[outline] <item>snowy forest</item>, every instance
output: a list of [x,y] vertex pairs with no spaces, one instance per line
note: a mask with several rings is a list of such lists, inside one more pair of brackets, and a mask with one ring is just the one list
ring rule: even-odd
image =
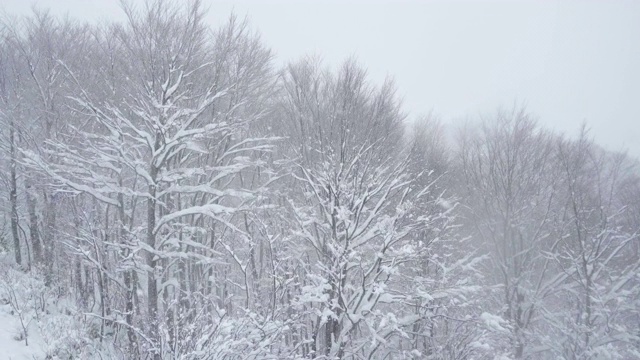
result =
[[640,359],[640,173],[636,159],[595,145],[587,125],[570,137],[542,128],[524,106],[508,107],[454,129],[433,117],[405,113],[393,81],[372,82],[363,63],[348,59],[334,68],[311,55],[280,67],[252,24],[233,16],[217,29],[205,23],[202,4],[156,1],[140,7],[123,6],[127,22],[87,24],[36,10],[28,17],[5,16],[0,23],[0,328],[1,359],[15,359],[77,359]]

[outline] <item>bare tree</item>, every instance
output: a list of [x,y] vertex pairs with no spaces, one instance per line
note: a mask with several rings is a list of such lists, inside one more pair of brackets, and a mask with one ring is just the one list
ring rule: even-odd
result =
[[578,140],[558,140],[558,160],[562,168],[562,182],[565,205],[563,214],[564,226],[560,243],[553,257],[561,271],[569,276],[556,295],[561,300],[545,309],[545,316],[556,331],[545,342],[553,345],[552,352],[569,359],[586,359],[606,357],[632,357],[638,354],[633,348],[639,339],[632,329],[637,325],[639,284],[636,278],[640,265],[638,258],[633,256],[633,244],[638,242],[638,223],[630,227],[624,226],[624,218],[630,199],[621,198],[621,185],[637,176],[631,170],[629,161],[624,155],[608,153],[595,147],[588,138],[584,128]]
[[[462,134],[460,144],[460,167],[465,180],[466,217],[465,226],[478,245],[488,253],[491,260],[486,268],[487,286],[496,286],[494,303],[485,305],[506,319],[511,333],[504,350],[520,359],[528,353],[526,347],[535,344],[536,326],[544,299],[553,292],[554,287],[567,276],[554,271],[552,262],[544,256],[546,252],[553,251],[558,244],[551,236],[557,188],[554,177],[552,136],[540,129],[523,109],[516,109],[509,111],[500,111],[492,121],[485,121],[476,133],[471,128]],[[502,346],[498,340],[498,350]]]
[[15,51],[11,51],[12,47],[8,40],[9,32],[6,25],[2,24],[3,25],[0,29],[0,35],[2,39],[0,46],[1,53],[0,58],[0,100],[2,103],[2,108],[0,108],[0,119],[8,130],[8,136],[5,141],[3,148],[8,153],[9,163],[9,179],[3,179],[8,186],[9,190],[11,232],[13,240],[13,249],[15,261],[19,266],[22,262],[22,251],[18,229],[19,225],[18,202],[18,184],[17,180],[18,152],[17,147],[18,137],[16,133],[16,117],[18,112],[19,98],[18,85],[14,79],[19,79],[19,69],[16,63],[16,55]]

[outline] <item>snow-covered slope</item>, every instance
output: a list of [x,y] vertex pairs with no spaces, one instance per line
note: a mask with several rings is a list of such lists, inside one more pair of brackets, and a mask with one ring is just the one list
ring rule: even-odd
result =
[[24,339],[20,340],[16,340],[22,330],[20,321],[17,315],[12,315],[12,310],[10,305],[3,301],[0,305],[0,360],[32,360],[36,359],[40,360],[45,358],[45,345],[40,334],[36,321],[31,321],[28,327],[28,347],[25,343]]

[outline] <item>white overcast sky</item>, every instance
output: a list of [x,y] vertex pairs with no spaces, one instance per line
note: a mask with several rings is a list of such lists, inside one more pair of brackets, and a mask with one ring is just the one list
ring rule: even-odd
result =
[[[225,20],[232,11],[241,16],[247,15],[252,25],[260,31],[266,44],[276,52],[278,63],[294,60],[306,54],[318,54],[329,64],[335,64],[352,55],[368,68],[373,81],[382,81],[387,74],[395,78],[406,109],[413,116],[432,111],[447,123],[490,114],[499,107],[511,107],[515,102],[522,103],[547,127],[574,135],[585,120],[597,142],[612,150],[628,149],[631,154],[640,157],[640,1],[305,1],[227,1],[203,0],[210,9],[208,20],[215,26]],[[117,0],[0,0],[0,8],[11,14],[28,14],[33,3],[52,12],[90,21],[115,19],[122,20],[123,16]]]

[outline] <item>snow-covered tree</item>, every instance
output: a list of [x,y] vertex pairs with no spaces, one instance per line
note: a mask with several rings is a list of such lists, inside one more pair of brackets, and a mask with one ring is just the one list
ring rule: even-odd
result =
[[[53,162],[33,152],[26,152],[30,164],[44,173],[59,191],[92,198],[98,205],[89,211],[87,227],[75,251],[98,270],[99,277],[107,277],[124,291],[124,309],[103,310],[99,316],[126,327],[131,353],[146,352],[159,359],[164,354],[180,355],[189,350],[188,339],[203,328],[192,328],[192,322],[197,313],[210,304],[211,280],[208,269],[225,261],[218,246],[229,247],[229,239],[248,235],[234,223],[234,218],[252,210],[261,187],[246,188],[238,178],[241,172],[261,167],[259,158],[251,155],[270,150],[269,139],[247,137],[249,126],[261,117],[264,109],[252,106],[250,94],[254,85],[265,87],[267,71],[261,69],[269,60],[268,52],[259,47],[244,27],[234,22],[211,37],[202,23],[203,14],[197,1],[185,10],[158,1],[148,5],[144,12],[125,7],[129,21],[126,26],[113,28],[93,49],[106,62],[99,68],[108,87],[93,87],[84,74],[87,70],[60,63],[75,83],[75,116],[85,122],[70,130],[71,142],[49,141],[46,153]],[[106,269],[104,256],[115,256],[115,268]],[[137,289],[146,285],[146,295],[140,299]],[[110,253],[89,248],[112,248]],[[244,74],[258,69],[264,73]]]
[[[368,83],[364,70],[352,61],[345,62],[336,73],[322,69],[320,63],[312,58],[288,66],[283,78],[283,87],[274,123],[275,133],[285,138],[279,151],[290,163],[292,174],[281,181],[290,188],[283,205],[290,217],[281,246],[286,248],[289,258],[284,276],[288,289],[286,294],[297,333],[293,334],[290,345],[297,346],[302,356],[314,358],[383,358],[390,355],[413,356],[425,350],[424,356],[437,356],[435,346],[429,349],[429,330],[416,324],[445,315],[444,306],[435,311],[434,297],[452,299],[472,288],[451,281],[461,270],[454,266],[450,268],[448,254],[435,254],[447,240],[455,238],[452,228],[455,208],[453,201],[436,192],[433,182],[412,175],[402,139],[402,116],[391,81],[376,89]],[[440,267],[438,275],[422,273],[425,267]],[[471,259],[459,259],[459,268],[471,263]]]
[[567,279],[554,295],[556,301],[543,309],[546,318],[554,331],[544,338],[553,354],[569,359],[628,358],[638,356],[638,335],[637,331],[640,290],[638,275],[640,261],[633,250],[638,241],[638,223],[630,227],[624,223],[625,215],[634,199],[624,199],[621,185],[637,177],[628,159],[622,154],[608,153],[594,146],[584,130],[578,140],[559,140],[557,146],[558,160],[562,169],[562,182],[564,206],[562,232],[558,234],[561,238],[557,248],[551,255]]
[[554,263],[544,255],[555,250],[558,241],[551,236],[554,230],[554,221],[557,192],[551,135],[537,126],[523,108],[510,111],[500,111],[492,121],[486,121],[478,128],[467,128],[462,134],[459,147],[460,170],[464,180],[462,191],[465,199],[464,227],[475,243],[490,256],[485,268],[485,285],[493,289],[492,302],[486,302],[484,311],[503,318],[507,323],[508,336],[499,336],[495,343],[495,351],[505,353],[517,358],[525,357],[529,347],[536,345],[540,313],[545,298],[553,293],[555,286],[566,278],[566,274],[555,270]]

